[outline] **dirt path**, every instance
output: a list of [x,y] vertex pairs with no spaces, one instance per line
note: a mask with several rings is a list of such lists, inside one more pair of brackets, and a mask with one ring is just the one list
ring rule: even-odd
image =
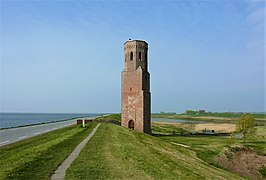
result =
[[184,144],[176,143],[174,142],[170,142],[173,144],[184,147],[188,148],[191,147]]

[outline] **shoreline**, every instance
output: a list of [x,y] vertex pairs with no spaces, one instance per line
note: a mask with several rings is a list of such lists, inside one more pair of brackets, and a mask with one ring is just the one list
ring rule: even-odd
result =
[[31,124],[22,125],[10,127],[6,127],[0,128],[0,132],[1,130],[12,129],[26,127],[40,125],[46,124],[50,124],[60,122],[68,121],[77,119],[82,118],[89,118],[91,117],[96,118],[101,116],[103,115],[99,115],[97,116],[93,116],[87,117],[89,116],[83,117],[78,117],[66,119],[61,120],[57,120],[45,122],[43,122]]

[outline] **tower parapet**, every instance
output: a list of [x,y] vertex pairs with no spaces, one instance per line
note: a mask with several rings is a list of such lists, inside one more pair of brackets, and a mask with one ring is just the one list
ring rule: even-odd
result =
[[137,40],[131,40],[125,42],[124,47],[125,67],[125,71],[133,71],[137,69],[140,65],[142,68],[142,69],[147,71],[147,65],[148,67],[147,61],[148,55],[147,57],[148,49],[148,45],[145,41]]

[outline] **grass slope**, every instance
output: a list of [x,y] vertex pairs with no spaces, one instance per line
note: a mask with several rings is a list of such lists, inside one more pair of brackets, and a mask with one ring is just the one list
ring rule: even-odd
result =
[[76,159],[68,170],[67,169],[66,179],[240,179],[242,178],[234,174],[215,167],[197,158],[195,152],[184,147],[168,143],[161,139],[140,133],[118,126],[112,124],[102,123],[95,135],[81,152],[80,156]]
[[0,179],[49,179],[50,176],[57,168],[62,162],[73,150],[92,130],[96,126],[96,122],[91,124],[89,124],[87,128],[82,128],[76,125],[64,128],[48,133],[21,141],[20,142],[5,146],[0,148]]

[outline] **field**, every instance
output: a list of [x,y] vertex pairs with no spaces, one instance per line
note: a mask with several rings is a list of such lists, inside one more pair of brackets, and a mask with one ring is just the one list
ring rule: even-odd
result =
[[[251,136],[249,136],[247,142],[244,144],[242,139],[238,139],[227,136],[194,135],[188,135],[191,131],[195,130],[194,125],[189,124],[163,123],[153,123],[153,131],[157,136],[159,138],[169,143],[185,147],[195,152],[197,157],[208,163],[212,165],[238,174],[244,177],[248,177],[254,179],[262,179],[265,175],[265,171],[266,157],[266,149],[265,144],[266,134],[266,130],[265,126],[257,127],[255,133]],[[219,127],[223,125],[217,123],[213,125]],[[173,130],[175,132],[173,135]]]
[[[86,128],[75,125],[38,136],[9,145],[0,148],[0,179],[48,179],[51,175],[63,161],[84,138],[90,133],[97,123],[101,122],[101,125],[95,134],[82,151],[79,156],[73,163],[67,171],[65,179],[249,179],[263,179],[266,175],[264,163],[266,165],[266,151],[265,146],[266,130],[265,126],[256,127],[256,133],[252,136],[248,137],[247,142],[243,143],[242,139],[236,139],[229,136],[224,136],[196,135],[191,133],[202,129],[197,129],[199,124],[157,122],[152,124],[152,135],[148,135],[131,130],[108,122],[120,122],[120,115],[112,115],[107,117],[98,118],[97,122],[89,123]],[[235,125],[231,123],[222,124],[216,123],[210,123],[208,129],[218,131],[217,127],[222,127],[229,131]]]
[[[165,128],[165,125],[170,125],[170,129],[174,127],[171,127],[172,126],[174,126],[178,128],[181,128],[188,131],[193,132],[201,132],[205,130],[206,131],[213,131],[219,133],[230,133],[235,131],[235,124],[229,123],[209,123],[191,124],[186,123],[164,122],[155,122],[154,121],[153,126],[158,126],[162,128]],[[172,133],[171,131],[170,133]]]
[[[265,126],[259,127],[254,135],[248,138],[247,142],[244,144],[242,139],[237,139],[227,136],[188,135],[193,132],[200,131],[205,128],[217,132],[230,132],[234,131],[235,123],[209,123],[195,124],[159,122],[152,124],[153,137],[141,134],[125,129],[111,125],[108,127],[102,126],[105,130],[100,133],[94,141],[92,147],[96,147],[97,151],[89,146],[84,149],[84,155],[78,159],[68,172],[67,177],[69,179],[86,178],[84,177],[95,178],[122,179],[137,179],[141,177],[145,179],[159,179],[165,177],[169,179],[176,177],[194,179],[199,178],[193,175],[181,176],[187,173],[182,167],[194,173],[198,173],[205,178],[210,178],[206,171],[198,171],[194,166],[199,166],[195,161],[199,160],[203,165],[208,165],[212,168],[222,170],[238,176],[234,178],[245,178],[262,179],[265,175],[265,168],[262,164],[266,164],[265,154],[266,156],[265,143],[266,132]],[[88,171],[84,172],[81,167],[87,165],[92,172]],[[188,163],[184,164],[176,157],[182,157]],[[161,169],[156,169],[157,164]],[[211,178],[219,179],[219,176]],[[105,119],[112,119],[110,116]],[[107,131],[112,133],[103,133]],[[160,161],[157,159],[165,159]]]

